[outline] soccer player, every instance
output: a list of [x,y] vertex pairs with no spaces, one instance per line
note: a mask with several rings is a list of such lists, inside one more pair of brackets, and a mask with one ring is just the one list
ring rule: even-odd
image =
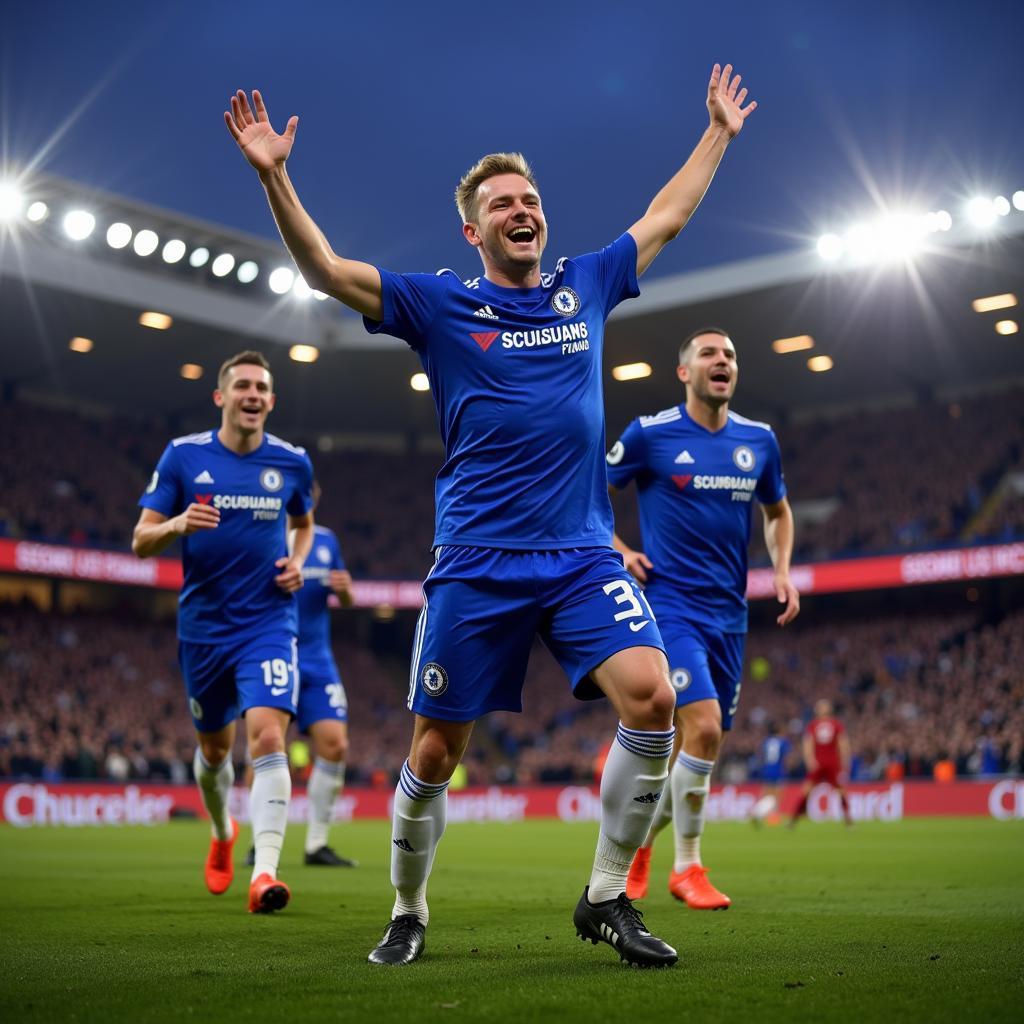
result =
[[779,798],[782,780],[785,774],[786,761],[790,754],[792,747],[790,740],[771,723],[768,728],[768,733],[760,745],[758,759],[758,775],[762,784],[760,797],[752,809],[751,820],[758,827],[767,822],[771,825],[778,824]]
[[616,490],[636,479],[644,550],[632,550],[617,534],[613,541],[628,570],[644,585],[665,641],[675,699],[676,751],[670,778],[670,799],[663,800],[631,867],[627,895],[636,900],[647,894],[652,843],[660,830],[672,819],[675,833],[675,860],[669,880],[669,893],[694,909],[726,909],[731,901],[710,883],[700,853],[710,779],[725,731],[729,730],[738,708],[747,620],[746,586],[752,498],[762,505],[766,543],[774,568],[775,592],[784,609],[776,621],[783,627],[799,613],[799,596],[789,577],[794,522],[786,496],[778,444],[769,425],[749,420],[729,410],[739,375],[734,343],[721,327],[705,327],[694,332],[680,345],[677,375],[687,391],[682,404],[633,421],[607,455],[609,486]]
[[[184,583],[179,600],[179,657],[198,743],[193,771],[214,831],[205,871],[207,888],[216,895],[225,892],[233,880],[232,852],[239,828],[227,810],[234,773],[231,756],[237,718],[242,715],[255,775],[250,799],[255,858],[249,893],[249,912],[262,913],[283,909],[291,896],[288,887],[276,877],[287,818],[291,784],[284,742],[290,719],[295,715],[298,690],[295,592],[302,586],[302,570],[313,540],[312,467],[305,451],[265,432],[265,422],[276,401],[269,364],[259,352],[246,351],[227,360],[220,369],[213,397],[221,412],[221,428],[177,438],[167,446],[139,503],[143,509],[133,535],[133,551],[142,559],[160,554],[177,538],[182,538]],[[287,529],[295,530],[291,555],[287,548]]]
[[662,967],[677,961],[675,949],[649,933],[624,891],[628,866],[646,832],[664,784],[673,735],[671,691],[661,639],[651,610],[611,547],[611,512],[602,457],[604,424],[601,379],[604,319],[620,301],[638,294],[636,279],[693,215],[728,145],[753,109],[730,66],[715,66],[707,93],[710,124],[691,155],[629,231],[601,251],[558,261],[553,274],[540,273],[548,227],[534,175],[520,154],[490,154],[466,173],[455,192],[465,238],[480,254],[484,274],[464,283],[453,273],[400,275],[336,255],[299,201],[285,168],[298,123],[292,116],[282,136],[273,131],[260,93],[234,95],[225,123],[247,160],[258,172],[281,234],[306,281],[363,314],[367,328],[401,337],[420,355],[435,401],[447,457],[436,483],[435,563],[424,584],[424,605],[415,636],[408,703],[415,716],[411,750],[402,770],[394,801],[391,878],[397,892],[391,919],[369,960],[378,964],[408,964],[421,955],[428,919],[427,880],[446,821],[446,790],[478,717],[492,710],[521,710],[521,688],[532,641],[538,631],[562,664],[578,698],[608,696],[620,720],[601,783],[602,819],[593,870],[573,915],[579,937],[609,943],[629,963]]
[[[312,739],[314,765],[307,787],[308,803],[305,860],[306,865],[354,867],[356,862],[340,856],[328,845],[328,835],[334,803],[343,786],[348,749],[347,702],[345,691],[330,645],[330,599],[335,596],[343,608],[353,605],[352,578],[345,565],[337,536],[332,530],[319,524],[315,526],[312,549],[303,570],[304,585],[297,594],[299,617],[298,650],[300,677],[297,726]],[[313,492],[314,512],[322,495],[319,484],[314,481]]]
[[826,784],[837,790],[840,797],[845,823],[849,826],[853,824],[844,782],[848,776],[851,759],[851,750],[848,736],[843,725],[835,715],[830,700],[820,698],[815,705],[815,716],[807,725],[801,742],[807,776],[803,784],[799,803],[789,823],[790,828],[794,827],[801,816],[806,813],[810,792],[815,785]]

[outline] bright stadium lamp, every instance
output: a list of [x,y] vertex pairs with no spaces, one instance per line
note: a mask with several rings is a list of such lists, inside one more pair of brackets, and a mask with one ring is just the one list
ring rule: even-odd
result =
[[842,239],[837,235],[833,233],[826,233],[819,238],[817,242],[817,251],[820,258],[827,262],[833,262],[839,259],[844,254],[845,246]]
[[91,235],[95,226],[95,216],[86,210],[76,209],[66,213],[62,223],[63,229],[68,238],[74,241],[83,241]]
[[208,248],[202,246],[194,249],[189,258],[189,265],[197,269],[203,267],[209,261],[210,253]]
[[319,356],[319,351],[315,346],[304,344],[295,344],[290,347],[289,352],[290,358],[294,361],[304,363],[311,363],[316,361]]
[[162,251],[162,259],[169,264],[174,264],[180,261],[184,256],[187,248],[184,242],[179,239],[172,239],[165,244]]
[[251,283],[258,276],[259,268],[257,264],[251,260],[246,260],[239,267],[236,275],[239,282],[245,284]]
[[992,200],[986,197],[977,196],[971,199],[966,206],[967,217],[972,224],[977,227],[990,227],[996,219],[996,211]]
[[223,277],[230,273],[235,265],[235,257],[229,253],[223,253],[214,258],[211,268],[212,273],[217,277]]
[[847,251],[853,259],[860,261],[871,259],[877,253],[878,243],[877,237],[871,226],[864,224],[855,224],[847,231],[843,241]]
[[936,223],[939,231],[946,232],[952,228],[952,217],[948,211],[941,209],[936,212]]
[[157,234],[153,230],[145,229],[136,234],[133,244],[133,247],[136,254],[142,257],[146,257],[152,254],[157,248],[159,244],[159,239]]
[[292,293],[294,297],[300,300],[306,300],[310,298],[312,294],[312,290],[301,276],[297,274],[292,287]]
[[40,223],[48,217],[49,213],[49,207],[45,202],[39,201],[35,201],[27,207],[26,216],[29,221],[33,223]]
[[268,283],[270,288],[275,294],[282,295],[286,294],[292,287],[294,282],[295,276],[294,272],[288,267],[279,267],[270,274]]
[[428,378],[425,373],[420,372],[413,375],[410,379],[410,386],[414,391],[421,392],[429,391],[430,387]]
[[995,212],[999,217],[1007,216],[1011,210],[1011,202],[1005,197],[1000,195],[995,197],[992,201],[992,205]]
[[882,218],[877,227],[877,243],[879,256],[884,259],[893,259],[906,258],[918,250],[923,242],[923,237],[927,230],[927,223],[923,217],[908,213],[898,213]]
[[1018,190],[1013,193],[1012,198],[1012,203],[1015,209],[1019,211],[1024,211],[1024,190]]
[[329,295],[319,290],[314,289],[312,294],[315,299],[319,301],[323,301],[329,298]]
[[2,182],[0,186],[0,222],[12,221],[20,215],[24,202],[24,197],[21,189],[11,182]]
[[107,243],[111,248],[119,250],[125,248],[131,240],[133,232],[131,227],[127,223],[121,222],[115,222],[108,227],[106,234],[106,239]]

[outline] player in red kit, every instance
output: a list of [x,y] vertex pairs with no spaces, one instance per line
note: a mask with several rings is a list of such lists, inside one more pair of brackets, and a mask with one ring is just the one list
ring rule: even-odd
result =
[[831,702],[822,698],[815,704],[815,716],[806,727],[802,740],[803,754],[807,772],[799,803],[789,823],[791,829],[806,811],[810,792],[815,785],[825,783],[836,789],[840,796],[845,821],[847,825],[852,825],[848,800],[844,784],[849,772],[851,757],[849,738],[841,722],[834,716]]

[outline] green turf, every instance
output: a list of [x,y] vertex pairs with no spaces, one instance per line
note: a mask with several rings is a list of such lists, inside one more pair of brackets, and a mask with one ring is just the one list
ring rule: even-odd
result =
[[636,971],[622,967],[609,947],[584,944],[575,938],[570,915],[588,874],[595,827],[554,823],[451,826],[443,841],[431,887],[432,918],[424,960],[403,970],[372,967],[364,959],[385,925],[392,900],[387,879],[388,833],[384,823],[336,827],[335,846],[363,864],[353,871],[300,867],[301,829],[291,829],[281,874],[293,888],[293,903],[281,914],[260,918],[245,913],[246,868],[228,894],[215,899],[204,891],[199,868],[206,845],[206,826],[189,822],[154,828],[0,830],[0,864],[6,895],[0,920],[0,1018],[4,1021],[228,1021],[366,1020],[373,1022],[544,1020],[642,1021],[657,1013],[667,1020],[951,1020],[1018,1021],[1024,1004],[1024,823],[958,819],[840,826],[805,823],[797,832],[714,824],[705,839],[705,859],[714,866],[713,880],[735,900],[728,913],[691,912],[671,899],[663,886],[672,844],[666,834],[656,850],[652,894],[642,905],[651,929],[681,950],[680,964],[667,971]]

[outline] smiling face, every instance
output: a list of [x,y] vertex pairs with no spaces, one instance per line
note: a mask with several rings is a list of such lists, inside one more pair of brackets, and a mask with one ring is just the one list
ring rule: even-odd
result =
[[[463,225],[464,234],[468,242],[479,249],[489,280],[494,275],[497,283],[514,282],[539,283],[540,259],[547,240],[547,227],[538,192],[524,176],[510,173],[492,176],[481,183],[476,190],[476,219]],[[527,281],[533,274],[539,278],[537,282]]]
[[275,398],[271,374],[266,368],[254,364],[242,363],[231,367],[225,372],[221,386],[214,393],[214,403],[222,409],[222,427],[238,437],[247,437],[262,432],[267,417],[274,406]]
[[711,407],[726,405],[734,394],[738,378],[738,366],[735,348],[729,337],[710,332],[694,337],[681,354],[677,374],[680,381],[687,385],[688,395]]

